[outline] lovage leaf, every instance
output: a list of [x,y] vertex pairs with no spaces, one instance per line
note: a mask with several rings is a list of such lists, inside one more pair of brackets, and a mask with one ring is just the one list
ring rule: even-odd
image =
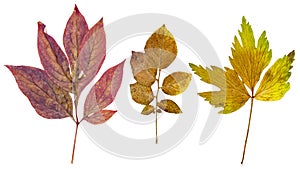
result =
[[151,66],[151,65],[149,62],[149,57],[144,53],[136,52],[132,52],[132,55],[130,61],[132,72],[136,81],[143,85],[147,86],[151,86],[156,80],[157,68]]
[[79,80],[79,91],[82,91],[92,80],[97,74],[99,70],[103,63],[106,56],[106,38],[103,25],[103,19],[102,19],[96,23],[85,35],[80,46],[80,48],[78,58],[78,62],[83,75],[81,76]]
[[175,60],[177,53],[177,47],[175,39],[172,34],[168,31],[164,24],[162,27],[155,31],[147,41],[145,46],[144,49],[147,55],[148,55],[152,65],[157,68],[163,69],[167,67]]
[[287,82],[289,78],[291,75],[290,69],[292,68],[292,64],[294,60],[294,58],[295,52],[293,51],[286,56],[277,60],[269,69],[265,74],[261,82],[259,87],[256,92],[255,97],[258,100],[267,101],[271,101],[280,100],[284,95],[290,88],[290,84],[291,83]]
[[225,114],[231,113],[242,107],[247,101],[250,97],[243,83],[239,78],[237,73],[233,69],[225,68],[226,71],[218,67],[214,66],[204,69],[201,65],[197,66],[191,63],[190,66],[197,76],[198,75],[201,79],[201,80],[207,83],[212,84],[220,88],[220,91],[206,92],[198,93],[202,97],[212,105],[216,107],[222,107],[225,108],[218,113]]
[[132,99],[136,102],[140,104],[147,105],[151,103],[153,101],[154,97],[151,87],[142,85],[138,83],[133,83],[135,84],[130,84],[130,88]]
[[45,27],[44,23],[38,22],[38,50],[41,62],[44,68],[50,79],[66,90],[70,92],[72,91],[72,80],[70,73],[68,60],[64,53],[53,38],[44,31]]
[[104,123],[105,122],[111,118],[116,112],[115,110],[101,110],[99,111],[94,113],[84,118],[86,121],[90,123],[95,125]]
[[146,115],[150,115],[148,114],[154,113],[155,108],[153,107],[155,106],[150,105],[146,105],[143,109],[141,113],[141,114]]
[[249,89],[253,90],[256,84],[259,80],[262,72],[269,64],[272,57],[272,51],[269,47],[269,43],[266,37],[266,32],[264,31],[261,35],[258,40],[257,46],[255,46],[255,41],[252,29],[250,25],[246,20],[244,16],[242,19],[242,26],[241,24],[242,29],[239,33],[242,42],[239,42],[238,38],[235,35],[232,51],[232,59],[230,56],[230,62],[232,66],[241,78],[244,83],[249,87]]
[[78,57],[78,53],[80,48],[80,44],[82,43],[82,40],[85,35],[88,31],[88,26],[84,17],[80,12],[76,5],[75,4],[75,8],[66,25],[65,32],[64,30],[63,42],[65,49],[66,53],[68,57],[73,75],[75,76],[75,65]]
[[52,119],[59,119],[67,117],[73,118],[72,113],[73,108],[72,104],[72,100],[68,92],[67,92],[57,85],[53,83],[44,71],[40,69],[32,67],[26,66],[15,66],[5,65],[13,74],[20,89],[23,93],[29,100],[31,104],[39,115],[45,118]]
[[179,107],[174,101],[167,99],[163,100],[162,99],[159,103],[158,101],[158,107],[165,111],[165,112],[178,114],[183,112],[181,110]]
[[111,104],[115,97],[120,87],[122,81],[123,71],[125,60],[119,64],[107,70],[96,83],[92,88],[89,93],[86,99],[84,106],[84,116],[86,117],[91,114],[96,113],[101,113],[101,109],[102,110],[110,104]]
[[185,91],[187,88],[191,80],[191,74],[183,72],[174,72],[166,77],[163,82],[162,87],[163,92],[169,95],[177,95]]

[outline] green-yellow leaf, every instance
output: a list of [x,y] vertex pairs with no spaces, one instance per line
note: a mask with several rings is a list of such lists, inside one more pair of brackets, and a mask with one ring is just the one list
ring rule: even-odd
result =
[[146,115],[150,115],[148,114],[154,113],[154,108],[155,110],[154,106],[150,105],[146,105],[143,109],[141,113],[141,114]]
[[294,60],[294,58],[295,52],[293,51],[286,55],[282,58],[278,59],[274,64],[266,73],[263,78],[257,91],[256,92],[255,97],[257,100],[268,101],[273,101],[281,99],[284,95],[289,89],[290,88],[290,84],[291,83],[287,82],[291,74],[290,69],[292,68],[292,64]]
[[148,60],[149,60],[146,54],[145,53],[137,52],[132,52],[132,55],[130,61],[132,72],[136,81],[143,85],[147,86],[151,86],[156,80],[157,69],[156,68],[151,66]]
[[188,73],[182,72],[174,72],[166,77],[163,82],[162,87],[163,92],[169,95],[177,95],[185,91],[187,88],[191,80],[192,75]]
[[162,69],[167,67],[175,60],[177,53],[177,47],[175,39],[172,34],[168,31],[165,25],[164,25],[155,31],[147,41],[145,46],[144,49],[146,53],[149,57],[151,61],[151,64],[157,68],[158,68]]
[[241,39],[241,43],[235,35],[233,44],[232,53],[232,57],[229,58],[231,64],[242,80],[252,91],[259,80],[262,72],[269,64],[272,57],[272,52],[269,48],[269,43],[266,37],[266,32],[264,31],[261,35],[258,40],[257,45],[255,45],[255,41],[252,28],[250,24],[246,20],[244,16],[241,25],[242,29],[239,33]]
[[158,101],[158,107],[165,111],[165,112],[178,114],[183,112],[181,110],[179,107],[174,101],[167,99],[163,100],[162,99],[159,103]]
[[213,66],[209,68],[204,69],[201,65],[197,66],[191,63],[190,66],[197,76],[198,75],[201,79],[201,80],[207,83],[212,84],[220,88],[220,91],[204,92],[198,94],[202,97],[212,105],[216,107],[222,107],[225,108],[218,113],[225,114],[231,113],[242,107],[247,101],[250,97],[243,83],[239,78],[237,73],[233,70],[225,67],[225,71],[219,67]]
[[136,102],[140,104],[147,105],[151,103],[154,98],[154,96],[151,87],[145,86],[138,83],[133,83],[135,84],[130,84],[130,88],[132,99]]

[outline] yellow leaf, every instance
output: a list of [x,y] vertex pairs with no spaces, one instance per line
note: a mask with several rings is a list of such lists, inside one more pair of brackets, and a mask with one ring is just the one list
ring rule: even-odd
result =
[[295,52],[293,51],[286,55],[282,58],[278,59],[274,64],[266,73],[263,78],[257,91],[256,92],[255,97],[257,100],[268,101],[273,101],[281,99],[284,95],[289,89],[290,88],[290,84],[291,83],[287,82],[291,74],[290,69],[292,68],[292,64],[294,60],[294,58]]
[[162,101],[158,102],[157,106],[166,112],[170,113],[174,113],[177,114],[182,113],[181,109],[179,107],[174,101],[167,99],[163,100],[160,100]]
[[143,109],[141,113],[141,114],[146,115],[148,115],[154,112],[154,107],[151,105],[146,105]]
[[151,64],[157,68],[158,68],[162,69],[167,67],[175,60],[177,53],[177,47],[176,42],[173,36],[167,29],[164,24],[162,27],[155,31],[147,41],[145,46],[144,49],[146,53],[149,57],[151,61]]
[[132,52],[132,55],[130,61],[132,72],[136,81],[143,85],[147,86],[151,86],[156,80],[157,69],[155,67],[151,67],[151,66],[149,63],[147,55],[145,53],[137,52]]
[[163,82],[162,87],[163,92],[169,95],[177,95],[185,91],[187,88],[191,80],[191,74],[183,72],[174,72],[166,77]]
[[145,86],[138,83],[133,83],[135,84],[130,84],[130,88],[132,99],[136,102],[140,104],[147,105],[151,103],[154,98],[154,96],[151,87]]
[[239,78],[237,73],[233,69],[225,68],[226,71],[216,66],[212,66],[210,70],[209,68],[204,69],[201,65],[197,66],[191,63],[190,66],[195,73],[200,77],[202,81],[212,84],[219,87],[219,91],[208,92],[198,93],[202,97],[212,105],[216,107],[223,107],[225,108],[218,113],[227,114],[236,111],[244,105],[250,97],[243,83]]
[[232,53],[232,57],[229,58],[231,64],[242,80],[252,91],[259,80],[262,72],[269,64],[272,57],[272,52],[269,48],[269,43],[266,37],[266,31],[263,32],[258,40],[257,46],[255,45],[255,41],[252,29],[250,25],[246,20],[244,16],[242,20],[242,26],[241,24],[242,29],[239,33],[241,39],[241,43],[235,35],[233,44]]

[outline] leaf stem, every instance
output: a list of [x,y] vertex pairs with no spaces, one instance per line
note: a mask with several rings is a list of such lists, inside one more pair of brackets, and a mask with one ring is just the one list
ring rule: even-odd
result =
[[73,147],[72,154],[71,164],[73,164],[75,151],[77,136],[77,134],[79,123],[76,123],[76,127],[74,141]]
[[248,138],[250,127],[251,120],[253,107],[254,98],[253,94],[253,90],[252,89],[251,104],[250,113],[248,122],[248,126],[245,140],[243,152],[241,164],[243,164],[244,159],[245,155],[246,149]]
[[158,74],[158,76],[156,80],[157,82],[157,90],[155,98],[156,102],[155,111],[155,120],[156,136],[156,144],[158,144],[158,118],[157,120],[158,114],[157,110],[158,106],[158,97],[160,86],[159,87],[159,82],[161,71],[161,69],[159,69]]

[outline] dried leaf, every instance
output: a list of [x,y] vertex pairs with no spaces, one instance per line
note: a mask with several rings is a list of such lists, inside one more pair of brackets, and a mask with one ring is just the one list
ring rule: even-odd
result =
[[183,93],[187,88],[191,80],[192,75],[188,73],[182,72],[174,72],[166,77],[163,82],[162,87],[163,92],[169,95],[177,95]]
[[85,117],[93,113],[100,112],[106,107],[110,104],[111,104],[115,97],[120,87],[122,81],[123,71],[125,60],[124,61],[117,65],[108,69],[96,83],[90,91],[86,99],[84,106],[84,115]]
[[111,118],[117,111],[113,110],[99,110],[101,111],[92,114],[86,117],[85,118],[86,121],[90,123],[95,125],[104,123],[105,122]]
[[148,55],[152,65],[157,68],[163,69],[167,67],[175,60],[177,53],[177,47],[175,39],[172,34],[168,31],[164,24],[162,27],[155,31],[147,41],[145,46],[144,49],[147,55]]
[[84,17],[80,12],[76,5],[75,4],[75,8],[66,25],[65,32],[64,30],[63,42],[67,56],[68,56],[71,68],[73,74],[75,74],[75,67],[76,61],[78,57],[79,48],[83,38],[88,31],[88,26]]
[[5,65],[13,74],[20,89],[23,93],[29,100],[31,104],[39,115],[45,118],[52,119],[59,119],[67,117],[73,118],[72,113],[73,108],[72,104],[72,100],[68,92],[65,91],[57,85],[53,83],[43,70],[36,68],[25,66],[15,66]]
[[38,50],[41,62],[44,68],[50,79],[66,90],[70,92],[72,91],[72,82],[69,68],[69,64],[67,58],[64,53],[53,38],[46,33],[44,32],[45,26],[42,22],[38,22]]
[[151,87],[142,85],[138,83],[133,83],[135,84],[130,84],[130,88],[132,99],[136,102],[140,104],[147,105],[151,103],[153,101],[154,97]]
[[130,61],[132,72],[136,81],[143,85],[147,86],[151,86],[156,80],[157,69],[152,67],[148,61],[148,57],[146,54],[138,52],[132,52],[132,55]]
[[271,101],[280,100],[284,95],[290,88],[290,84],[291,83],[287,82],[289,78],[291,75],[290,69],[292,68],[292,64],[294,60],[294,57],[295,53],[293,50],[292,52],[282,58],[278,59],[274,64],[265,74],[261,82],[259,87],[256,92],[255,97],[258,100],[267,101]]
[[155,109],[154,106],[150,105],[146,105],[143,109],[141,113],[141,114],[146,115],[150,115],[148,114],[154,113]]
[[83,75],[79,80],[79,91],[82,91],[92,80],[97,74],[99,70],[103,63],[106,56],[106,39],[103,24],[103,19],[102,19],[94,25],[85,35],[80,46],[79,54],[78,56],[78,60],[79,66],[82,71]]
[[183,112],[181,110],[179,107],[174,101],[167,99],[163,100],[162,99],[159,103],[158,101],[158,107],[165,111],[165,112],[178,114]]

